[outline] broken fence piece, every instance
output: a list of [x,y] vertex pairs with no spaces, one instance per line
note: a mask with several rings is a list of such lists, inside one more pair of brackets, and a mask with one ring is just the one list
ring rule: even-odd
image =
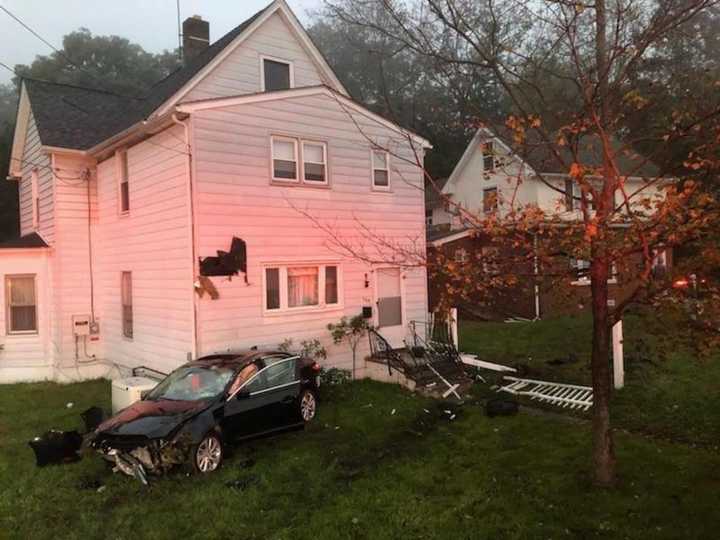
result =
[[529,379],[522,379],[505,375],[504,379],[510,383],[497,390],[517,395],[529,396],[532,400],[537,400],[566,408],[575,409],[586,411],[593,405],[593,392],[591,387]]
[[462,363],[468,365],[475,367],[496,371],[505,372],[516,372],[518,371],[514,368],[491,362],[484,361],[478,359],[476,355],[461,353],[460,356]]

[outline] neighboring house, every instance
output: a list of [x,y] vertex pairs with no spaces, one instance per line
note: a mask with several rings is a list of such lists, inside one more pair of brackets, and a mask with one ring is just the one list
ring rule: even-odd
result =
[[30,80],[22,83],[9,177],[20,183],[21,239],[0,246],[1,311],[0,320],[0,381],[89,377],[107,374],[107,365],[146,366],[167,372],[190,358],[231,349],[278,346],[283,340],[320,339],[329,350],[328,364],[347,368],[352,360],[348,349],[333,346],[326,325],[371,307],[372,320],[395,345],[401,345],[409,320],[427,317],[427,280],[424,270],[369,265],[338,254],[317,222],[330,223],[338,236],[356,237],[358,224],[395,238],[424,238],[423,174],[421,168],[410,165],[414,150],[423,153],[430,143],[363,108],[353,101],[283,0],[277,0],[210,46],[208,24],[196,17],[185,21],[185,66],[155,85],[144,98],[129,98],[98,90]]
[[[506,128],[499,126],[492,129],[483,127],[478,129],[447,181],[437,183],[442,185],[440,193],[429,197],[436,201],[433,207],[433,225],[450,224],[452,228],[461,228],[462,224],[457,215],[459,206],[476,215],[507,211],[533,205],[552,215],[567,219],[580,218],[580,185],[569,180],[568,172],[575,159],[569,146],[548,145],[531,132],[522,144],[513,143],[513,134]],[[661,172],[653,162],[622,147],[616,140],[618,173],[626,177],[627,192],[632,193],[644,187],[648,180],[654,181]],[[602,162],[602,148],[596,138],[586,137],[577,147],[579,163],[585,166],[599,166]],[[643,188],[644,196],[651,198],[662,196],[656,186]],[[635,196],[635,208],[639,208],[641,197]],[[615,196],[616,202],[620,204],[622,195],[619,191]],[[446,198],[453,202],[449,206]]]
[[[497,213],[504,215],[512,209],[535,206],[554,218],[576,220],[581,218],[579,184],[570,180],[568,173],[574,158],[567,146],[550,146],[529,134],[523,144],[513,144],[513,134],[503,127],[489,128],[481,127],[476,133],[450,176],[434,194],[426,193],[426,215],[431,216],[432,224],[426,228],[430,254],[438,250],[459,263],[487,248],[488,242],[476,236],[463,218],[461,209],[476,217]],[[479,316],[491,318],[519,317],[534,318],[586,308],[589,291],[588,261],[570,259],[565,262],[573,268],[567,286],[575,288],[576,294],[561,294],[552,287],[536,289],[532,286],[517,288],[488,301],[486,306],[475,311]],[[634,153],[623,150],[619,142],[613,143],[618,151],[617,164],[621,175],[626,176],[627,193],[643,192],[643,196],[633,198],[633,210],[642,210],[642,198],[653,200],[663,196],[656,180],[660,172],[652,162]],[[578,161],[585,166],[598,166],[602,161],[601,146],[587,137],[578,147]],[[612,301],[621,301],[632,282],[632,276],[615,276],[610,280]],[[658,271],[667,271],[672,263],[671,252],[657,253],[655,263]],[[616,205],[620,206],[622,194],[615,193]],[[431,284],[431,292],[437,289],[438,284]],[[431,298],[431,306],[438,298]]]

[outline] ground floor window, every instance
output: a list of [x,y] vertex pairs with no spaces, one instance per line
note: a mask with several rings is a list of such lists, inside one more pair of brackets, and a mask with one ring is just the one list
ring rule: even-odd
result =
[[274,311],[291,310],[302,308],[310,308],[337,307],[340,302],[340,269],[338,265],[332,264],[299,264],[297,265],[287,265],[269,266],[265,268],[264,285],[265,311]]
[[24,275],[6,276],[6,308],[7,334],[22,333],[34,333],[38,331],[37,320],[36,281],[36,275]]
[[132,272],[122,272],[121,281],[122,322],[123,335],[127,338],[132,339],[133,337],[133,315],[132,292]]

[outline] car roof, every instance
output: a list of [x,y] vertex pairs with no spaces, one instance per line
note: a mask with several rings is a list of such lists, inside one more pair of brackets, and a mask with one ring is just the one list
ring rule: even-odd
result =
[[227,353],[207,355],[185,364],[191,366],[220,366],[236,368],[242,367],[254,361],[268,356],[283,355],[290,355],[287,352],[274,350],[250,350],[234,353]]

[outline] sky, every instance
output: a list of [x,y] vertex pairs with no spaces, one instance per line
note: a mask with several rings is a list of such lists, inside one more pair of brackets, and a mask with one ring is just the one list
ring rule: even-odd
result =
[[[139,44],[148,52],[159,52],[165,49],[175,49],[178,43],[176,0],[0,0],[0,5],[5,7],[57,48],[61,48],[63,36],[81,27],[87,28],[95,35],[119,35]],[[211,42],[216,40],[250,16],[267,5],[272,0],[180,0],[181,21],[192,15],[200,15],[210,23],[210,36]],[[37,54],[46,55],[54,51],[2,11],[0,11],[0,62],[12,67],[18,64],[30,64]],[[303,23],[308,21],[308,11],[321,7],[323,0],[285,0]],[[13,76],[8,70],[0,67],[0,83],[9,83]]]

